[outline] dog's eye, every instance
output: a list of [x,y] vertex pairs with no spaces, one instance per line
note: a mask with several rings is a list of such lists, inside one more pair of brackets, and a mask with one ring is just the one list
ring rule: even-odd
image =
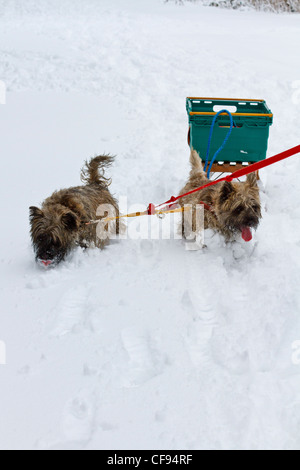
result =
[[235,215],[238,215],[242,213],[243,209],[243,208],[244,207],[241,206],[237,207],[234,211]]
[[252,207],[255,212],[259,211],[260,208],[258,204],[253,204],[253,206]]

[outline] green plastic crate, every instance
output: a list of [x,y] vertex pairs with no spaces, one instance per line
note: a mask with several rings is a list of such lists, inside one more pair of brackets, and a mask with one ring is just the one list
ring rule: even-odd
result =
[[[218,156],[218,160],[223,162],[246,163],[252,163],[265,159],[267,151],[269,132],[269,128],[273,121],[273,115],[264,100],[234,99],[204,98],[187,98],[186,105],[189,118],[189,143],[200,155],[203,161],[205,160],[209,135],[212,122],[216,113],[222,109],[226,109],[232,113],[235,126],[224,149]],[[214,127],[209,157],[209,161],[222,144],[228,132],[230,125],[230,120],[228,115],[224,113],[219,116]]]

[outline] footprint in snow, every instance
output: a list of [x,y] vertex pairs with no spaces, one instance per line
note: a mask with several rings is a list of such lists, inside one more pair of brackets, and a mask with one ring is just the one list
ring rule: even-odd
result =
[[129,360],[128,369],[126,375],[123,379],[123,385],[126,387],[136,387],[141,385],[150,380],[161,373],[159,365],[157,362],[156,354],[151,347],[151,339],[148,332],[141,328],[132,327],[124,329],[121,334],[123,345],[128,354]]
[[215,295],[213,299],[211,294],[208,293],[208,289],[203,284],[201,292],[199,288],[192,290],[185,290],[181,298],[181,304],[184,309],[195,322],[200,321],[213,321],[215,317],[215,308],[214,304],[215,300]]
[[69,441],[80,443],[83,445],[89,442],[92,437],[94,430],[96,408],[95,395],[88,390],[81,390],[77,395],[69,400],[66,404],[63,412],[62,423],[63,432],[68,440]]
[[181,301],[183,307],[192,319],[192,323],[188,329],[185,338],[185,347],[191,361],[194,366],[198,367],[209,363],[211,359],[210,349],[210,343],[215,325],[215,311],[212,300],[207,294],[205,288],[203,291],[197,293],[187,290],[183,294]]
[[197,367],[208,365],[211,363],[211,348],[210,344],[214,328],[214,324],[196,323],[188,330],[185,340],[185,346],[189,356],[192,364]]
[[69,289],[64,295],[55,309],[55,324],[51,333],[52,336],[62,336],[69,333],[73,333],[83,328],[87,327],[87,323],[88,321],[86,313],[88,309],[87,306],[87,301],[89,292],[87,288],[83,286],[78,286],[75,288]]

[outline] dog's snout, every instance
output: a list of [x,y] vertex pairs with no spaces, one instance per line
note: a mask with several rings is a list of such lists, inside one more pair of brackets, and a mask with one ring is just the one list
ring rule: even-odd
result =
[[45,261],[49,261],[53,260],[54,256],[55,255],[53,250],[46,250],[48,251],[44,251],[40,253],[39,252],[38,258],[41,260]]
[[257,217],[255,216],[246,216],[243,223],[244,226],[252,227],[256,227],[258,225],[259,221]]

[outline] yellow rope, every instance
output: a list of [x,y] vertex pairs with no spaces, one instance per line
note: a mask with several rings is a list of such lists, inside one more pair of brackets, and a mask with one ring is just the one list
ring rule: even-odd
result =
[[[148,211],[143,211],[145,212],[140,212],[132,213],[115,217],[108,217],[104,219],[91,220],[90,222],[86,223],[86,225],[90,225],[99,223],[100,222],[105,223],[111,221],[117,220],[123,218],[129,218],[138,217],[142,216],[149,215]],[[163,210],[155,211],[156,212],[152,215],[162,215],[172,213],[176,213],[185,211],[191,209],[191,207],[181,207],[175,209],[164,211]]]

